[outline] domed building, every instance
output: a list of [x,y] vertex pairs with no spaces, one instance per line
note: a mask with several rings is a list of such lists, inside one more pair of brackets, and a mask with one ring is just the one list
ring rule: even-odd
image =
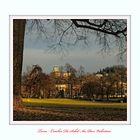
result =
[[52,73],[53,73],[55,77],[60,77],[61,75],[61,71],[59,66],[57,65],[56,64],[53,68]]

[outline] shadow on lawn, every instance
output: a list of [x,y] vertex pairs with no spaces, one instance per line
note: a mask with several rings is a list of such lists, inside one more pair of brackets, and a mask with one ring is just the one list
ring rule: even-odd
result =
[[26,108],[21,108],[14,110],[13,115],[14,122],[15,121],[127,121],[127,109],[122,109],[104,108],[86,109],[82,108],[77,110],[71,108],[59,109],[50,109],[35,107],[34,108],[28,107],[24,107]]

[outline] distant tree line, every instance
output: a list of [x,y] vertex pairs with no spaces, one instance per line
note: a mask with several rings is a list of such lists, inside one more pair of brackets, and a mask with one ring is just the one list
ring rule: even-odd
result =
[[[91,74],[89,73],[85,73],[85,70],[83,66],[80,66],[78,70],[77,70],[71,65],[67,63],[65,66],[61,66],[59,71],[59,75],[57,72],[57,76],[53,71],[49,74],[47,74],[43,73],[42,69],[39,65],[35,65],[22,76],[22,94],[23,96],[35,98],[35,97],[39,98],[60,97],[65,97],[64,94],[68,95],[67,97],[69,98],[86,99],[91,100],[104,99],[108,100],[112,97],[118,96],[123,97],[127,91],[126,92],[127,86],[127,70],[125,66],[118,65],[118,66],[107,67],[101,70],[96,73]],[[60,85],[59,84],[67,85],[67,89],[66,89],[65,93],[63,89],[59,90],[57,89],[56,85]],[[63,72],[65,72],[66,76],[63,76]]]
[[127,70],[125,66],[119,65],[117,66],[107,67],[99,71],[95,74],[90,76],[91,79],[87,80],[82,86],[81,91],[82,89],[82,94],[83,94],[89,98],[103,99],[106,98],[106,100],[109,100],[110,97],[125,97],[127,92]]

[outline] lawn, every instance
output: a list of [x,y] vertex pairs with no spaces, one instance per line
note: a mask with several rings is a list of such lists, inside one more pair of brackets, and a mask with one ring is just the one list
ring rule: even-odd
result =
[[68,99],[40,99],[24,98],[22,99],[24,107],[22,108],[14,109],[13,115],[14,121],[126,121],[127,119],[127,104],[125,103],[121,103],[101,102],[96,102],[80,100]]
[[82,108],[107,108],[122,109],[126,109],[127,105],[126,103],[119,103],[103,102],[95,102],[82,100],[68,99],[41,99],[25,98],[22,99],[24,105],[30,107],[44,107],[48,108],[53,107],[59,108],[60,107],[66,108],[64,107]]

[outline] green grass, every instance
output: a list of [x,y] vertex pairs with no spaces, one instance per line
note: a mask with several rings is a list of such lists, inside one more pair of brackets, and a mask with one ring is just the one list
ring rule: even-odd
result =
[[54,108],[79,108],[77,109],[83,108],[87,109],[102,108],[107,108],[122,109],[126,109],[127,107],[127,103],[119,103],[103,102],[96,102],[80,100],[70,99],[42,99],[25,98],[22,99],[24,105],[28,107],[37,107]]

